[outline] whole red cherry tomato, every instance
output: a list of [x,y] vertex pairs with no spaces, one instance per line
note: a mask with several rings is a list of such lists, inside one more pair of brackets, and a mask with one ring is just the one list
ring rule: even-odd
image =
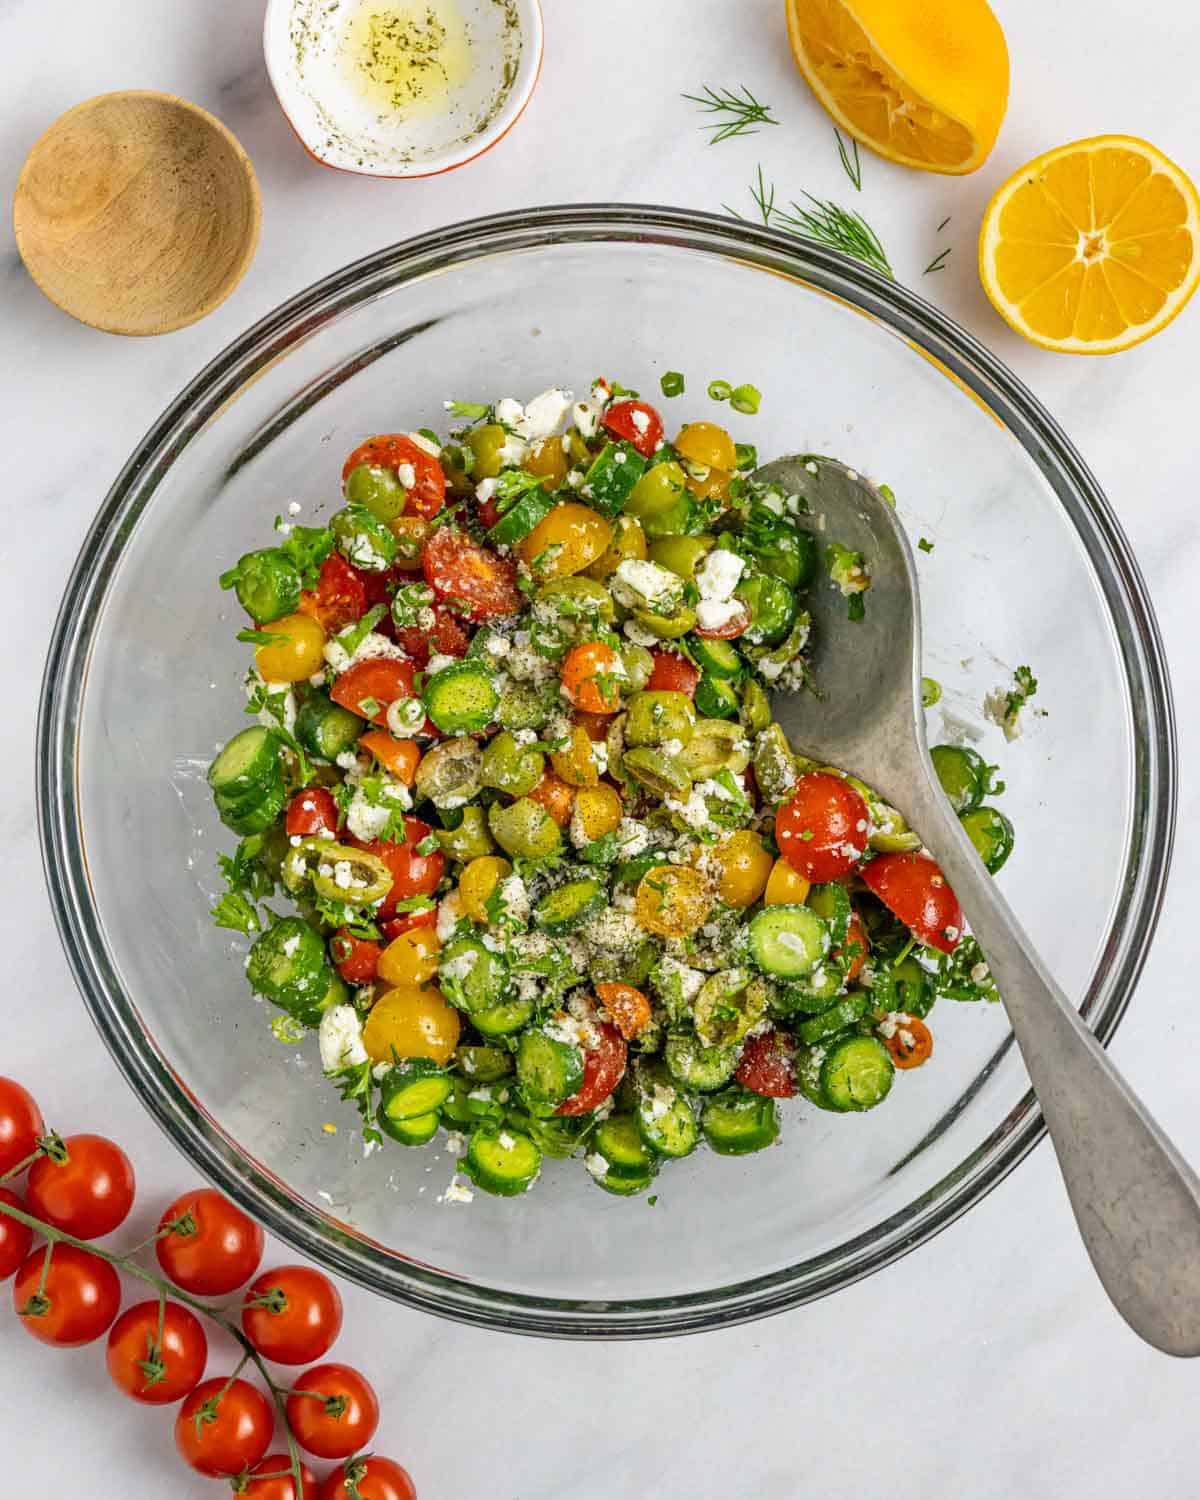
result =
[[166,1276],[182,1289],[200,1296],[224,1296],[245,1283],[259,1269],[265,1241],[261,1228],[215,1189],[201,1188],[180,1196],[169,1206],[158,1223],[160,1232],[173,1223],[177,1229],[157,1240],[156,1255]]
[[242,1328],[259,1353],[273,1362],[296,1365],[320,1359],[333,1346],[342,1326],[342,1305],[339,1293],[329,1278],[318,1271],[299,1265],[289,1265],[262,1273],[247,1290],[242,1312]]
[[926,855],[915,852],[880,854],[861,871],[864,883],[922,942],[950,954],[962,937],[964,921],[962,910],[953,891],[938,865]]
[[414,670],[412,662],[384,657],[373,657],[357,662],[339,675],[330,692],[332,702],[378,724],[386,724],[387,708],[394,700],[417,697],[414,686]]
[[79,1238],[92,1239],[109,1234],[125,1220],[133,1204],[135,1185],[133,1167],[121,1148],[105,1137],[84,1133],[63,1138],[31,1167],[27,1181],[26,1196],[31,1214]]
[[296,793],[287,807],[285,823],[286,832],[289,837],[303,837],[316,835],[324,831],[336,834],[338,813],[337,805],[331,793],[325,787],[307,787]]
[[867,846],[869,826],[869,813],[864,799],[846,780],[826,772],[814,771],[800,776],[788,800],[779,809],[776,818],[776,839],[781,853],[791,865],[809,880],[818,883],[830,882],[848,873],[860,860]]
[[207,1360],[208,1344],[204,1329],[194,1314],[180,1304],[168,1301],[160,1308],[159,1300],[148,1300],[126,1309],[109,1330],[106,1359],[109,1374],[118,1388],[140,1403],[152,1405],[174,1404],[188,1394],[201,1381]]
[[[34,1232],[26,1225],[0,1211],[0,1281],[6,1280],[15,1273],[31,1251]],[[28,1212],[27,1206],[17,1194],[0,1186],[0,1203]]]
[[370,983],[375,979],[382,946],[373,940],[358,937],[351,933],[347,927],[341,927],[330,941],[329,950],[339,974],[348,984],[363,985]]
[[3,1177],[36,1152],[39,1140],[45,1133],[45,1126],[41,1113],[32,1097],[22,1085],[10,1078],[0,1076],[0,1177]]
[[595,1108],[612,1094],[625,1071],[627,1058],[627,1044],[617,1028],[610,1023],[602,1022],[597,1025],[600,1040],[595,1047],[585,1049],[583,1081],[577,1093],[560,1103],[555,1111],[555,1115],[570,1116],[584,1114]]
[[445,856],[439,848],[422,855],[416,846],[432,833],[429,825],[412,816],[404,816],[405,838],[404,843],[376,840],[366,843],[352,840],[359,847],[383,860],[392,874],[392,886],[377,911],[377,918],[385,921],[394,916],[397,902],[419,895],[431,895],[440,883],[445,867]]
[[602,425],[611,435],[629,442],[643,457],[650,458],[662,444],[664,432],[662,420],[655,408],[639,400],[627,399],[617,401],[608,407],[602,419]]
[[274,1425],[274,1412],[261,1392],[244,1380],[217,1377],[206,1380],[194,1388],[180,1408],[175,1421],[175,1441],[181,1456],[196,1471],[207,1476],[235,1475],[257,1464],[268,1449]]
[[402,1466],[387,1458],[372,1454],[364,1457],[352,1458],[329,1474],[321,1486],[319,1500],[417,1500],[417,1493],[410,1476]]
[[367,590],[360,574],[335,551],[330,554],[322,565],[316,589],[303,591],[297,608],[319,621],[329,636],[361,618],[368,608]]
[[[267,1454],[249,1472],[249,1476],[235,1492],[249,1500],[297,1500],[295,1483],[290,1471],[291,1461],[287,1453]],[[299,1500],[319,1500],[318,1481],[306,1464],[300,1463],[301,1491]]]
[[43,1285],[42,1278],[48,1247],[42,1247],[27,1258],[18,1271],[13,1290],[13,1305],[25,1330],[43,1342],[59,1347],[78,1347],[99,1339],[114,1321],[120,1305],[120,1283],[114,1267],[100,1257],[65,1243],[56,1244]]
[[363,1449],[370,1441],[378,1427],[379,1407],[373,1388],[359,1372],[347,1366],[331,1363],[314,1367],[297,1377],[294,1389],[286,1404],[287,1418],[297,1442],[308,1452],[322,1458],[343,1459]]

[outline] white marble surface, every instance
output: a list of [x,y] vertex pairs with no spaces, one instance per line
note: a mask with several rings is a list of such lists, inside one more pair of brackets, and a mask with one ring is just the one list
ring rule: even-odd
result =
[[[45,302],[25,275],[6,227],[0,269],[5,477],[0,493],[0,762],[7,774],[0,887],[8,960],[0,1071],[25,1078],[61,1127],[98,1127],[120,1138],[134,1155],[148,1211],[193,1179],[187,1165],[148,1122],[93,1033],[61,957],[41,879],[32,800],[35,700],[41,661],[60,590],[96,505],[131,447],[181,384],[249,322],[313,279],[376,247],[447,222],[523,204],[603,198],[703,206],[740,201],[758,158],[788,190],[844,188],[827,124],[792,68],[779,0],[549,0],[543,82],[524,120],[497,150],[460,172],[421,183],[391,184],[330,175],[304,157],[270,95],[257,42],[261,7],[245,0],[11,0],[0,9],[0,178],[11,184],[32,141],[60,111],[94,93],[125,86],[170,89],[211,108],[239,134],[262,178],[265,228],[257,260],[235,297],[202,325],[156,341],[119,341],[76,325]],[[1105,1303],[1079,1245],[1046,1145],[971,1215],[914,1256],[833,1299],[759,1325],[677,1342],[582,1347],[502,1338],[421,1317],[348,1288],[343,1355],[374,1375],[386,1407],[377,1446],[409,1464],[425,1500],[604,1500],[617,1496],[845,1500],[871,1489],[902,1499],[1192,1494],[1195,1372],[1141,1347]],[[1009,118],[992,162],[963,182],[907,174],[868,158],[863,205],[889,245],[897,271],[997,349],[1064,423],[1112,496],[1148,576],[1175,671],[1181,733],[1183,837],[1163,924],[1115,1056],[1186,1151],[1200,1159],[1192,1048],[1198,1044],[1190,931],[1200,887],[1195,837],[1200,723],[1192,588],[1200,581],[1194,453],[1200,306],[1152,343],[1109,361],[1068,360],[1022,345],[989,310],[974,276],[973,229],[990,191],[1021,161],[1052,144],[1112,129],[1148,136],[1197,175],[1194,87],[1200,16],[1183,0],[1129,9],[1109,0],[996,0],[1015,62]],[[164,1415],[138,1411],[112,1394],[95,1351],[51,1355],[5,1320],[0,1325],[4,1493],[138,1500],[205,1492],[178,1468]],[[709,150],[677,92],[707,82],[750,85],[777,108],[784,127]],[[943,274],[920,281],[946,213],[953,252]]]

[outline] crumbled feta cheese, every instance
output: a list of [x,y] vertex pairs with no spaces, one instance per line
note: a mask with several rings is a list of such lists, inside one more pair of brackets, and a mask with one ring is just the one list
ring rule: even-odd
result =
[[506,435],[505,441],[497,451],[497,460],[502,468],[517,468],[524,462],[529,450],[529,445],[520,435],[510,434]]
[[496,402],[494,410],[496,422],[502,426],[515,428],[524,416],[524,409],[521,403],[509,396]]
[[428,676],[432,676],[448,667],[455,665],[457,658],[440,652],[436,652],[430,656],[426,669]]
[[521,436],[531,441],[537,441],[549,436],[558,428],[571,406],[571,394],[559,388],[550,388],[534,397],[525,404],[523,419],[518,428]]
[[479,481],[475,488],[476,499],[482,504],[493,499],[499,480],[495,477],[487,477]]
[[[909,1014],[901,1012],[888,1012],[875,1028],[886,1041],[892,1039],[902,1027],[913,1019]],[[909,1042],[905,1045],[911,1045],[911,1033],[909,1033]]]
[[611,592],[618,602],[633,608],[642,607],[657,608],[670,611],[682,600],[683,581],[679,576],[659,564],[645,560],[625,559],[618,566],[610,581]]
[[727,599],[701,598],[696,605],[696,621],[702,630],[718,630],[745,613],[745,607],[736,599]]
[[631,415],[631,420],[634,427],[640,434],[644,434],[649,430],[650,422],[649,414],[639,408],[633,408]]
[[972,982],[978,985],[984,984],[990,977],[990,970],[988,966],[985,962],[979,962],[973,966],[970,972],[970,978]]
[[[392,816],[392,809],[386,806],[378,806],[368,800],[360,786],[355,792],[346,813],[346,828],[352,836],[364,843],[370,843],[381,837]],[[338,885],[343,883],[335,875]]]
[[396,466],[395,472],[397,480],[407,490],[413,489],[416,482],[416,476],[414,467],[411,463],[403,462]]
[[664,804],[668,810],[676,814],[691,828],[697,830],[704,828],[709,821],[709,813],[704,794],[694,786],[686,800],[669,796],[664,799]]
[[509,918],[517,922],[524,922],[529,919],[530,903],[527,888],[521,876],[513,874],[498,884],[499,899],[504,906]]
[[589,401],[575,402],[573,409],[573,420],[575,426],[583,438],[588,439],[593,438],[598,430],[602,413],[601,409],[596,403]]
[[[424,452],[435,458],[440,458],[441,450],[440,446],[419,432],[412,432],[408,434],[410,441]],[[407,484],[402,477],[401,482]]]
[[512,644],[508,638],[496,632],[488,632],[484,637],[482,643],[482,649],[485,654],[497,658],[502,658],[508,655],[512,648]]
[[471,1188],[459,1182],[456,1176],[438,1200],[439,1202],[468,1204],[474,1201],[474,1193]]
[[730,599],[741,577],[744,567],[743,559],[731,551],[718,547],[709,552],[696,572],[696,583],[701,598],[722,601]]
[[318,1032],[318,1041],[322,1067],[327,1074],[343,1068],[357,1066],[367,1061],[368,1057],[362,1042],[362,1023],[355,1009],[348,1005],[337,1005],[327,1010],[321,1020]]
[[609,1164],[606,1158],[598,1152],[592,1152],[585,1157],[585,1166],[588,1172],[595,1178],[603,1178],[608,1174]]
[[646,850],[650,843],[650,834],[648,829],[638,821],[626,817],[622,819],[616,831],[616,843],[623,859],[632,859]]
[[291,501],[288,506],[288,511],[289,515],[295,516],[301,513],[302,507],[300,503],[295,501]]
[[444,979],[461,982],[469,976],[476,966],[480,957],[479,950],[472,948],[468,948],[452,958],[441,963],[439,967],[439,975]]
[[[296,953],[300,940],[299,934],[297,932],[287,939],[282,946],[282,950],[285,956],[290,958]],[[301,842],[298,837],[297,843]]]
[[514,1149],[516,1143],[513,1137],[509,1133],[501,1131],[498,1135],[497,1139],[499,1144],[503,1149],[508,1150]]
[[466,1148],[466,1137],[459,1131],[449,1131],[446,1136],[445,1147],[448,1152],[456,1157],[462,1155]]
[[677,1099],[677,1091],[671,1086],[655,1081],[647,1103],[647,1111],[653,1120],[660,1119],[667,1114]]

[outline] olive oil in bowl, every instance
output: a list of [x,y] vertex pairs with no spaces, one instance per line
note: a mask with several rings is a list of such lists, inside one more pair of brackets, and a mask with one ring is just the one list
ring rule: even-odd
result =
[[466,83],[475,61],[465,21],[452,0],[431,0],[413,5],[389,5],[378,0],[365,0],[350,17],[341,38],[339,53],[348,80],[368,103],[382,114],[392,110],[410,119],[432,116],[445,109],[453,93]]

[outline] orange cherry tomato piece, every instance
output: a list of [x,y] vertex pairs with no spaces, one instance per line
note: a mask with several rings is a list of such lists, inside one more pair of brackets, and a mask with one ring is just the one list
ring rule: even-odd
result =
[[641,990],[623,983],[610,982],[597,984],[595,990],[598,999],[607,1010],[622,1036],[627,1040],[631,1040],[639,1034],[651,1018],[651,1003]]
[[573,810],[576,789],[563,780],[552,771],[547,770],[539,782],[528,794],[529,798],[540,805],[560,827],[566,827],[570,822]]
[[336,552],[330,554],[322,565],[316,589],[302,592],[298,606],[299,611],[309,615],[321,624],[327,635],[333,635],[346,626],[357,621],[367,610],[367,591],[359,573]]
[[594,714],[614,714],[620,706],[620,690],[618,676],[622,671],[620,659],[616,650],[602,642],[592,641],[573,647],[564,658],[561,671],[563,689],[570,702],[583,711]]
[[372,730],[360,736],[358,745],[373,755],[392,776],[406,786],[412,785],[422,752],[411,739],[398,740],[385,730]]
[[906,1015],[896,1021],[895,1030],[891,1036],[883,1038],[897,1069],[907,1070],[921,1066],[932,1055],[933,1045],[932,1035],[923,1021],[916,1017]]

